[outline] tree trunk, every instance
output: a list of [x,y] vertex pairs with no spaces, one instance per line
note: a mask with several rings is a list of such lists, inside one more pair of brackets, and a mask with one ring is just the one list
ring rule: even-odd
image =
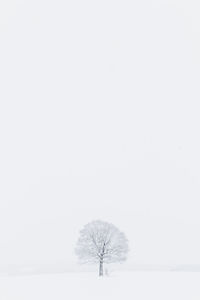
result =
[[99,276],[103,276],[103,262],[104,261],[100,260],[99,267]]

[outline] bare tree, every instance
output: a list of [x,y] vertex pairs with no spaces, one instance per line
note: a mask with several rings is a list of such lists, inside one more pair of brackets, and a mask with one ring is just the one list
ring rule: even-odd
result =
[[97,220],[87,224],[84,227],[80,232],[80,237],[79,237],[75,251],[79,258],[82,263],[99,263],[99,276],[103,276],[103,266],[104,262],[107,263],[121,262],[126,260],[126,256],[128,251],[128,242],[124,234],[125,233],[120,232],[119,229],[112,224],[105,222]]

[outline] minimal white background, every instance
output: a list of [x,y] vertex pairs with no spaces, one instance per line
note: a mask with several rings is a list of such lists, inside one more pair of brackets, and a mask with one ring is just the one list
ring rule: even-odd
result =
[[84,0],[59,0],[55,1],[39,0],[0,0],[0,129],[1,133],[0,160],[0,266],[8,264],[29,264],[75,263],[74,246],[78,237],[78,232],[84,224],[95,219],[101,219],[113,223],[125,232],[130,242],[129,262],[141,264],[200,264],[199,218],[200,202],[200,103],[200,17],[200,5],[198,0],[120,0]]

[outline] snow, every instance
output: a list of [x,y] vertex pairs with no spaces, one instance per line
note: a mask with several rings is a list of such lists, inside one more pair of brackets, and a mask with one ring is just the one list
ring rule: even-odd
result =
[[91,300],[99,299],[110,300],[112,299],[129,300],[183,300],[189,299],[193,300],[200,299],[200,273],[196,272],[124,272],[114,273],[107,277],[99,278],[96,273],[90,272],[92,273],[71,273],[51,275],[51,274],[20,276],[8,276],[0,277],[0,300],[76,300],[84,299]]

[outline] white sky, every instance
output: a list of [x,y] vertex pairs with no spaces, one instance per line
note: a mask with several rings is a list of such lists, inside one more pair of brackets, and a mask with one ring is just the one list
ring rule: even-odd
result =
[[113,223],[126,233],[130,243],[130,262],[141,263],[200,263],[200,242],[199,238],[200,224],[200,134],[199,102],[200,90],[200,4],[198,0],[136,0],[103,0],[99,1],[63,0],[50,1],[44,0],[0,0],[0,128],[1,132],[0,161],[0,264],[15,263],[51,263],[59,261],[76,261],[73,251],[80,227],[94,219],[101,219]]

